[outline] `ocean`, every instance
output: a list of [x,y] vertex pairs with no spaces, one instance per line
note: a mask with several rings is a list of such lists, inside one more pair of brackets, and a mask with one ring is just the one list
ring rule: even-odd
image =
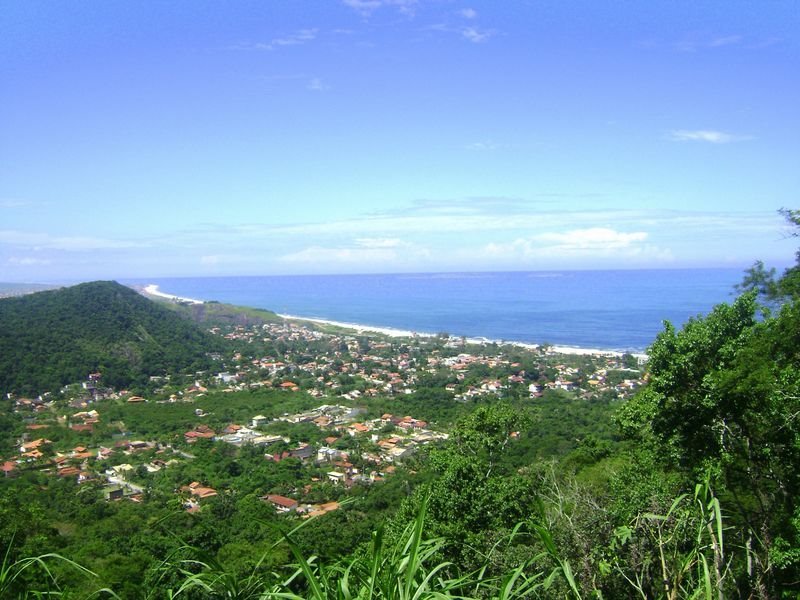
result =
[[158,285],[161,292],[201,300],[211,300],[271,310],[283,314],[425,333],[447,333],[453,336],[620,351],[643,352],[652,343],[666,320],[680,326],[692,317],[708,313],[717,304],[733,300],[733,285],[742,280],[743,272],[737,269],[695,269],[687,270],[645,270],[352,275],[167,278],[122,281],[130,285]]

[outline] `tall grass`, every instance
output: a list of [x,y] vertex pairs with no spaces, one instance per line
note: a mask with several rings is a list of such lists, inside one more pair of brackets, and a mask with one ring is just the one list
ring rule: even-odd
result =
[[423,501],[416,517],[395,540],[387,540],[382,529],[374,531],[366,551],[327,565],[314,556],[305,556],[293,539],[294,530],[273,545],[286,544],[295,561],[288,566],[288,574],[270,573],[255,569],[249,577],[239,579],[226,572],[220,564],[212,560],[185,559],[174,563],[184,577],[179,586],[167,593],[174,600],[200,590],[205,597],[244,600],[441,600],[496,598],[500,600],[514,600],[527,597],[550,586],[552,579],[529,573],[529,564],[525,563],[500,577],[487,577],[485,567],[469,573],[461,573],[450,563],[439,559],[445,546],[445,538],[427,538],[424,534],[427,502]]
[[[663,513],[641,513],[630,524],[617,528],[600,555],[591,559],[592,577],[576,578],[569,560],[580,559],[558,534],[559,523],[541,515],[518,525],[485,553],[483,566],[467,573],[443,558],[449,539],[424,535],[428,500],[423,500],[416,515],[401,533],[388,539],[383,529],[374,530],[368,547],[329,565],[304,553],[292,538],[308,520],[278,538],[245,576],[236,575],[198,549],[180,545],[147,577],[152,584],[144,600],[187,600],[206,599],[249,600],[516,600],[524,598],[594,598],[617,597],[670,600],[724,600],[726,587],[735,591],[731,567],[736,549],[725,543],[724,516],[719,502],[707,482],[696,486],[693,494],[679,495]],[[0,573],[0,599],[58,597],[62,592],[54,565],[64,566],[91,577],[95,574],[59,555],[49,554],[13,562],[7,549]],[[498,575],[489,575],[494,554],[518,542],[537,549],[532,557]],[[282,567],[270,566],[271,553],[288,551],[294,560]],[[24,588],[25,575],[37,574],[42,582],[35,591]],[[91,596],[116,596],[108,590],[100,590]]]
[[[723,514],[719,501],[707,481],[697,485],[693,494],[683,494],[674,499],[668,510],[661,514],[649,512],[641,513],[630,526],[617,528],[611,547],[618,552],[611,566],[639,597],[669,600],[688,599],[723,600],[730,576],[733,557],[725,552]],[[633,544],[638,539],[640,558],[636,561],[625,560],[625,547]],[[649,548],[649,553],[641,552],[641,548]]]
[[[55,569],[56,565],[82,575],[92,578],[97,577],[94,573],[73,561],[55,553],[49,553],[33,557],[27,557],[12,561],[13,536],[4,554],[2,565],[0,565],[0,599],[4,600],[9,599],[26,600],[30,598],[48,598],[61,596],[63,591],[59,579],[58,570]],[[113,595],[109,590],[99,589],[90,596]]]

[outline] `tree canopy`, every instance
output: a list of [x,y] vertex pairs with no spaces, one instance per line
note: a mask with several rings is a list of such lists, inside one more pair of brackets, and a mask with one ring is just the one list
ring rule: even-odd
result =
[[56,390],[65,384],[85,380],[90,372],[100,371],[106,384],[116,387],[124,387],[153,375],[161,375],[166,372],[208,367],[207,351],[221,348],[221,342],[165,308],[130,289],[115,282],[92,282],[61,289],[0,300],[0,391],[32,394]]

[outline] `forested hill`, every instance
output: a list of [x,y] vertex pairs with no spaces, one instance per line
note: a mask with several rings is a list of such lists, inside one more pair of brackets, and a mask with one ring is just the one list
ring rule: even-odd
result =
[[88,373],[99,370],[106,385],[121,387],[145,380],[150,376],[176,370],[202,369],[208,366],[207,352],[218,349],[221,341],[166,308],[115,282],[106,281],[81,284],[71,287],[0,300],[0,393],[34,394],[57,389],[67,383],[84,380]]

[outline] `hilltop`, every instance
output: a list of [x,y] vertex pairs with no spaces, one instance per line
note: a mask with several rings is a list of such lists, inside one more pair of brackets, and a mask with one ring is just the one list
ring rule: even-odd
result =
[[184,318],[194,323],[208,327],[233,326],[240,326],[247,327],[255,325],[262,325],[268,323],[282,323],[284,320],[274,312],[262,309],[239,306],[213,301],[194,303],[177,302],[144,294],[148,297],[152,297],[158,303]]
[[84,379],[89,372],[101,370],[106,384],[122,386],[176,369],[202,368],[208,365],[207,353],[220,348],[220,341],[166,308],[115,282],[101,281],[0,300],[0,393],[12,392],[28,394],[57,389],[64,384]]

